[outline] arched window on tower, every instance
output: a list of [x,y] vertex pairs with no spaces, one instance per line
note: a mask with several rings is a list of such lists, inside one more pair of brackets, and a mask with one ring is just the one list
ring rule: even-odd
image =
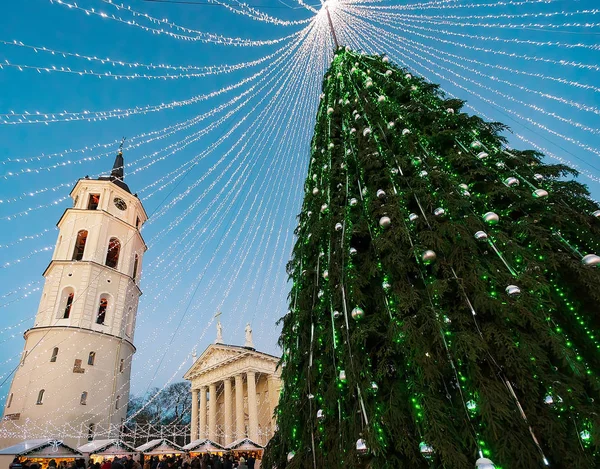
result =
[[138,270],[139,258],[138,254],[135,254],[134,258],[134,262],[132,276],[135,282],[137,279],[137,274]]
[[66,288],[63,293],[63,298],[64,308],[61,309],[63,319],[69,319],[71,310],[74,299],[74,291],[70,288]]
[[110,239],[107,251],[105,265],[112,268],[117,268],[118,263],[119,259],[120,249],[121,245],[119,240],[114,237]]
[[57,361],[58,351],[59,353],[59,349],[58,347],[54,347],[51,357],[50,362],[54,362],[53,363]]
[[41,389],[38,394],[37,402],[36,403],[37,405],[41,405],[43,404],[43,400],[45,391],[44,389]]
[[117,395],[115,403],[115,409],[118,410],[119,408],[120,395]]
[[82,260],[84,253],[88,232],[87,230],[80,230],[77,235],[75,246],[72,258],[72,260],[77,261]]
[[108,304],[108,300],[104,297],[100,299],[100,302],[97,314],[96,323],[99,324],[103,325],[105,323],[106,315]]
[[92,352],[89,353],[88,360],[88,365],[92,366],[94,365],[96,353],[92,351]]
[[12,392],[9,396],[6,407],[9,408],[11,405],[13,397],[13,393]]
[[87,399],[88,395],[87,391],[83,391],[80,398],[80,405],[87,405]]

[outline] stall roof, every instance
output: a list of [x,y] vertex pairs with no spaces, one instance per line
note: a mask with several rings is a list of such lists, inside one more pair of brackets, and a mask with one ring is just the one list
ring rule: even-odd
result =
[[248,438],[237,440],[230,444],[226,446],[226,449],[232,450],[251,451],[261,450],[265,447],[256,443]]
[[135,449],[137,452],[141,452],[145,454],[155,455],[164,454],[178,453],[182,453],[183,451],[180,446],[177,445],[169,440],[165,439],[156,439],[148,442],[140,446]]
[[83,453],[103,455],[132,454],[137,452],[135,448],[124,442],[118,439],[103,439],[101,440],[94,440],[78,448],[78,451]]
[[225,449],[225,447],[215,442],[208,439],[199,439],[194,441],[193,441],[183,447],[183,450],[197,452],[210,452],[221,451]]
[[79,457],[83,456],[80,452],[68,446],[61,441],[49,439],[35,439],[31,440],[26,440],[6,448],[0,450],[0,455],[26,456],[41,458],[50,458]]

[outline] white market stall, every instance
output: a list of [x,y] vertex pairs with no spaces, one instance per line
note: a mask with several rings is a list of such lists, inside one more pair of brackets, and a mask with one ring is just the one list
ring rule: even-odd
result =
[[40,464],[43,468],[47,467],[50,460],[54,459],[58,465],[62,461],[69,463],[79,458],[84,457],[82,453],[68,446],[59,440],[47,439],[33,439],[24,441],[0,450],[0,467],[8,467],[16,456],[22,461],[28,460]]
[[225,450],[225,447],[219,444],[208,439],[200,439],[191,442],[183,447],[182,449],[190,453],[191,456],[194,457],[200,454],[208,453],[215,454],[222,456]]
[[117,457],[121,458],[126,456],[133,455],[135,460],[139,453],[135,448],[124,442],[118,439],[105,439],[101,440],[94,440],[78,448],[78,451],[89,456],[94,462],[100,462],[105,459],[113,459]]
[[234,456],[238,457],[244,453],[253,454],[256,460],[262,460],[264,450],[264,446],[257,443],[248,438],[237,440],[230,444],[226,446],[226,449],[234,454]]
[[148,442],[134,449],[136,452],[141,453],[145,456],[173,456],[177,455],[184,454],[183,449],[178,445],[166,439],[156,439]]

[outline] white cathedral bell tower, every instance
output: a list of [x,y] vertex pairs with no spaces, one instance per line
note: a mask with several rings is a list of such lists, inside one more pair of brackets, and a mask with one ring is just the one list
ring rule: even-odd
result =
[[129,395],[131,362],[135,349],[133,342],[138,301],[141,294],[139,286],[143,254],[147,248],[139,231],[147,217],[141,202],[123,181],[123,156],[120,150],[110,176],[93,179],[79,179],[72,191],[73,207],[66,210],[58,222],[59,234],[53,257],[44,273],[45,283],[34,326],[24,333],[25,346],[5,404],[2,439],[16,439],[48,437],[69,440],[91,437],[106,438],[117,431],[126,414]]

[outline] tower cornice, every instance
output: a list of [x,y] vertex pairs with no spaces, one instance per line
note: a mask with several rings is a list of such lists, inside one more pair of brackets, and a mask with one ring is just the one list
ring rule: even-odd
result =
[[53,265],[91,265],[107,269],[110,272],[132,281],[136,288],[138,293],[140,297],[143,293],[140,288],[135,281],[131,276],[121,272],[118,270],[92,260],[78,260],[80,261],[67,260],[53,259],[49,264],[42,274],[45,278],[48,272]]
[[132,347],[134,354],[137,350],[135,346],[130,340],[116,335],[90,329],[84,327],[63,325],[54,325],[50,326],[45,326],[33,327],[28,329],[23,333],[23,337],[27,340],[27,336],[31,333],[46,330],[55,330],[64,329],[77,330],[92,334],[99,335],[112,338],[118,341],[121,341],[126,343]]

